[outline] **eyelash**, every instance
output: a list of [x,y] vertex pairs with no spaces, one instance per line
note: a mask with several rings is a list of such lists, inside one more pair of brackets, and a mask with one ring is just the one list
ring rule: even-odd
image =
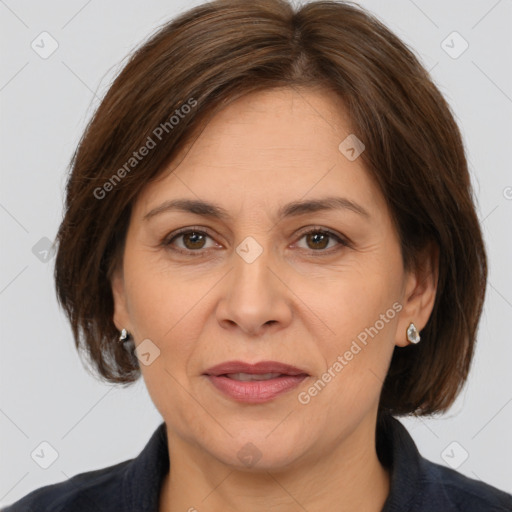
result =
[[[182,248],[171,247],[173,241],[183,235],[190,233],[194,233],[207,236],[213,238],[208,232],[198,228],[192,227],[182,229],[170,234],[162,241],[161,245],[170,250],[183,254],[195,257],[202,256],[208,249],[188,250],[180,249]],[[342,247],[351,247],[351,244],[345,239],[333,232],[327,229],[318,227],[315,227],[307,231],[301,233],[298,240],[300,240],[309,234],[316,233],[327,235],[331,238],[335,239]],[[308,252],[314,256],[321,256],[330,255],[334,252],[338,252],[339,248],[311,250]]]

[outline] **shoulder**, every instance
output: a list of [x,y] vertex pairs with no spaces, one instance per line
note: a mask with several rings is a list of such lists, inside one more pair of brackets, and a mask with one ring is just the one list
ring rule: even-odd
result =
[[389,468],[391,481],[390,492],[382,512],[512,512],[512,495],[483,482],[468,477],[450,468],[431,461],[421,456],[410,434],[401,422],[389,415],[382,415],[379,420],[377,431],[377,451],[382,464]]
[[121,487],[124,474],[131,460],[128,460],[105,468],[78,474],[65,481],[42,487],[31,492],[16,502],[4,508],[1,512],[88,512],[92,510],[115,510],[121,494]]
[[136,510],[154,510],[158,505],[160,487],[162,479],[169,469],[169,462],[165,422],[162,422],[137,457],[101,469],[81,473],[65,481],[36,489],[18,501],[2,510],[2,512],[83,512],[115,510],[116,512]]
[[452,469],[422,458],[422,500],[425,505],[429,503],[429,510],[436,510],[436,503],[444,506],[450,504],[452,509],[463,512],[512,512],[512,495],[481,481],[470,478]]

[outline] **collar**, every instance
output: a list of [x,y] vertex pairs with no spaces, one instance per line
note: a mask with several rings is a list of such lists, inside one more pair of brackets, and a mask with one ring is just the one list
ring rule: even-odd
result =
[[410,510],[422,492],[422,458],[412,438],[402,423],[390,415],[384,415],[378,419],[376,431],[376,449],[380,461],[390,472],[390,491],[381,512],[402,512]]
[[159,499],[162,482],[169,469],[168,445],[165,422],[162,422],[154,432],[146,445],[137,457],[130,462],[126,469],[122,483],[122,492],[124,501],[122,510],[142,512],[157,512],[159,509]]
[[[377,424],[376,433],[376,448],[381,463],[390,470],[390,492],[381,512],[402,512],[410,509],[421,493],[422,467],[422,459],[411,436],[400,422],[392,416],[381,416]],[[161,485],[165,476],[169,470],[168,446],[165,422],[162,422],[154,432],[146,445],[137,457],[130,462],[126,469],[122,483],[122,490],[124,498],[124,505],[123,510],[135,510],[139,512],[158,512]]]

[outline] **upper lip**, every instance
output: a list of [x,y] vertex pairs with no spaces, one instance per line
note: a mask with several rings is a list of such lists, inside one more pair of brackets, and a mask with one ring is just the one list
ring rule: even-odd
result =
[[288,375],[300,375],[307,374],[307,372],[301,369],[291,365],[275,361],[261,361],[253,364],[240,361],[226,361],[210,368],[204,372],[207,375],[217,376],[226,374],[241,373],[255,374],[276,373]]

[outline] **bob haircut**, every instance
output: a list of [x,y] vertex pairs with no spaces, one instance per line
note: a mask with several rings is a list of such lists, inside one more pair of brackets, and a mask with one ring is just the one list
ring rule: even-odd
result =
[[420,344],[395,349],[380,398],[379,413],[424,415],[445,411],[454,401],[468,375],[485,294],[487,275],[487,258],[475,207],[462,138],[449,106],[411,50],[370,13],[353,2],[317,1],[295,8],[285,0],[216,0],[193,8],[160,27],[132,55],[110,87],[83,134],[71,160],[64,216],[58,232],[55,277],[58,300],[69,318],[76,346],[100,377],[112,383],[131,383],[140,376],[139,362],[124,350],[113,320],[112,272],[121,264],[125,238],[133,204],[142,188],[159,176],[180,150],[192,143],[213,115],[232,101],[251,92],[280,87],[322,87],[335,91],[346,105],[353,131],[364,142],[363,163],[386,199],[399,237],[405,270],[413,268],[429,244],[439,250],[437,296]]

